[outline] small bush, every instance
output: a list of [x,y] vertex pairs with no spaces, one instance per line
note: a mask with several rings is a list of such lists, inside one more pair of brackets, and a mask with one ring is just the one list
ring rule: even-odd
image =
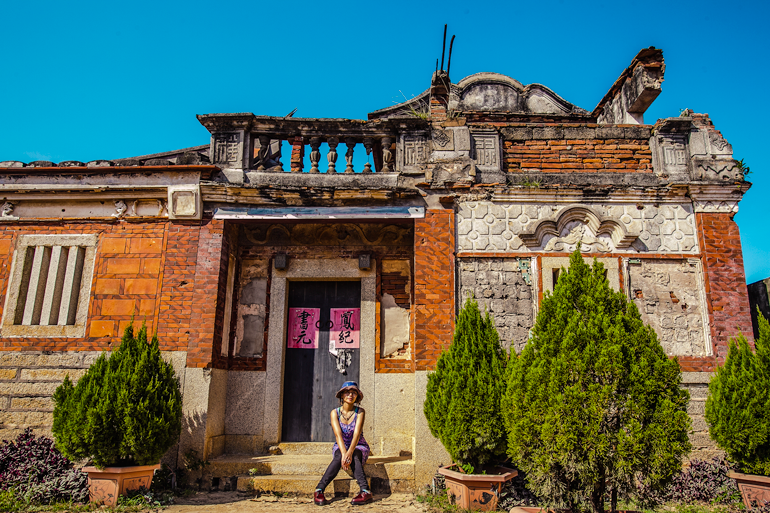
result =
[[36,437],[29,427],[13,441],[5,441],[0,447],[0,491],[4,491],[1,501],[6,502],[13,498],[27,503],[48,504],[65,501],[86,502],[88,498],[87,476],[78,469],[73,468],[73,464],[55,448],[53,440],[43,436]]
[[755,353],[751,348],[743,335],[731,340],[726,360],[723,366],[719,368],[709,384],[709,396],[706,403],[706,419],[709,425],[709,433],[711,437],[745,473],[770,476],[770,388],[770,325],[761,313],[758,318],[760,336],[755,342]]
[[658,492],[654,492],[648,489],[640,489],[639,495],[640,501],[643,505],[652,506],[668,502],[690,503],[733,504],[742,500],[734,479],[727,477],[727,472],[735,469],[723,458],[714,458],[710,460],[692,460],[689,468],[678,474],[666,488]]
[[431,433],[441,441],[454,462],[473,472],[478,471],[484,466],[504,459],[506,447],[506,436],[500,409],[500,401],[505,388],[504,374],[506,361],[493,320],[488,313],[482,315],[475,300],[468,299],[458,316],[452,343],[439,357],[435,372],[429,374],[424,411]]
[[633,498],[638,481],[653,489],[662,489],[681,469],[681,459],[691,448],[688,436],[690,422],[686,409],[690,394],[680,389],[681,371],[676,359],[669,359],[652,328],[644,324],[636,307],[625,295],[610,288],[602,264],[586,265],[578,248],[571,256],[569,269],[559,277],[552,294],[547,293],[541,303],[531,338],[519,357],[509,362],[508,385],[502,407],[508,433],[508,453],[517,467],[526,472],[529,488],[556,507],[603,512],[605,497],[611,496],[611,509],[616,509],[617,501]]
[[125,331],[119,348],[109,358],[103,353],[74,387],[67,377],[54,394],[55,407],[53,425],[53,432],[62,453],[73,459],[90,459],[96,467],[112,466],[149,465],[158,463],[165,452],[177,442],[181,428],[181,391],[172,366],[161,358],[157,336],[147,341],[146,327],[142,327],[135,337],[133,325],[129,325]]

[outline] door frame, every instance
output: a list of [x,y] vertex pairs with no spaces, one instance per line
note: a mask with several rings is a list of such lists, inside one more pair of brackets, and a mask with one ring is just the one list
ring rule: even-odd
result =
[[265,446],[275,445],[280,442],[281,433],[285,355],[286,347],[288,305],[287,284],[291,281],[338,281],[361,280],[361,315],[359,363],[359,385],[365,394],[365,400],[362,405],[366,410],[367,421],[364,427],[364,436],[373,442],[374,427],[376,422],[375,391],[376,309],[376,265],[373,260],[369,270],[359,269],[358,258],[336,259],[289,259],[288,269],[284,270],[272,269],[270,292],[270,306],[267,351],[264,418],[264,438]]

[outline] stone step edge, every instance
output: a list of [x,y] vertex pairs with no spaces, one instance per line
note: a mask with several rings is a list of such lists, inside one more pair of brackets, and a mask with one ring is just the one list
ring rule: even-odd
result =
[[[241,492],[260,493],[271,492],[294,493],[302,495],[312,495],[320,478],[318,475],[264,475],[260,476],[239,476],[237,482],[237,490]],[[327,493],[342,494],[348,494],[355,491],[357,493],[357,485],[354,479],[346,475],[339,475],[327,486]]]
[[[238,476],[236,488],[239,492],[258,494],[263,493],[287,493],[300,496],[312,496],[320,477],[316,475],[267,475],[263,476]],[[368,475],[370,487],[374,493],[415,493],[415,481],[411,479],[394,479],[386,480]],[[339,475],[326,487],[327,498],[334,496],[346,496],[350,497],[358,493],[358,486],[354,478],[347,475]]]
[[[314,475],[319,476],[323,474],[329,464],[328,460],[313,462],[289,461],[255,462],[223,462],[209,465],[204,471],[204,475],[213,477],[232,476],[243,476],[250,477]],[[388,479],[414,479],[415,460],[410,460],[366,463],[364,469],[367,476]],[[257,471],[253,474],[248,474],[252,469]]]

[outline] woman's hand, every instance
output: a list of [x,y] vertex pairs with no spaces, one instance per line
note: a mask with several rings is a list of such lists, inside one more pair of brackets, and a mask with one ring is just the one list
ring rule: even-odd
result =
[[342,456],[342,466],[344,470],[349,470],[352,462],[352,452],[350,451],[346,451]]

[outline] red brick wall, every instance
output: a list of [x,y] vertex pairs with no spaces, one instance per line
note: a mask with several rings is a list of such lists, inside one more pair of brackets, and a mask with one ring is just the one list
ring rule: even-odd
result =
[[189,322],[195,284],[195,276],[197,256],[197,248],[200,229],[199,223],[188,223],[168,225],[163,274],[163,282],[161,290],[161,301],[159,309],[158,334],[163,349],[186,350],[190,339]]
[[[167,222],[134,223],[123,221],[109,222],[94,222],[48,223],[0,226],[0,310],[4,304],[15,243],[19,234],[98,234],[98,241],[85,338],[77,338],[0,338],[0,350],[71,351],[104,350],[119,342],[122,331],[134,315],[136,324],[146,323],[151,333],[158,324],[159,298],[158,291],[161,287],[161,270],[164,266]],[[165,339],[160,342],[163,350],[175,349],[178,344],[176,340]]]
[[455,291],[455,251],[454,212],[450,210],[427,210],[425,218],[415,220],[414,271],[414,320],[413,325],[415,345],[415,370],[429,370],[433,368],[442,350],[451,343],[454,319]]
[[188,366],[205,366],[210,363],[218,326],[221,335],[221,326],[214,323],[217,308],[223,308],[224,302],[219,296],[219,283],[221,272],[222,221],[183,222],[157,221],[136,222],[115,220],[100,222],[67,222],[7,225],[0,226],[0,309],[4,303],[16,238],[22,234],[97,234],[98,240],[85,337],[78,338],[0,338],[0,350],[53,351],[85,351],[114,349],[119,343],[123,331],[133,316],[135,325],[145,322],[151,334],[157,329],[161,350],[189,350]]
[[504,158],[509,172],[624,172],[635,172],[652,173],[651,152],[648,140],[640,139],[570,139],[547,140],[504,141]]
[[[188,345],[187,367],[206,367],[211,364],[214,354],[219,354],[221,344],[222,318],[224,306],[227,266],[227,255],[223,248],[225,223],[221,220],[209,220],[202,223],[198,242],[194,288],[190,313],[190,341]],[[220,281],[223,285],[220,289]]]
[[699,240],[702,250],[707,289],[708,307],[714,353],[720,363],[724,360],[727,352],[729,338],[736,336],[741,331],[749,340],[753,340],[751,318],[743,262],[739,228],[728,213],[697,213],[696,218]]

